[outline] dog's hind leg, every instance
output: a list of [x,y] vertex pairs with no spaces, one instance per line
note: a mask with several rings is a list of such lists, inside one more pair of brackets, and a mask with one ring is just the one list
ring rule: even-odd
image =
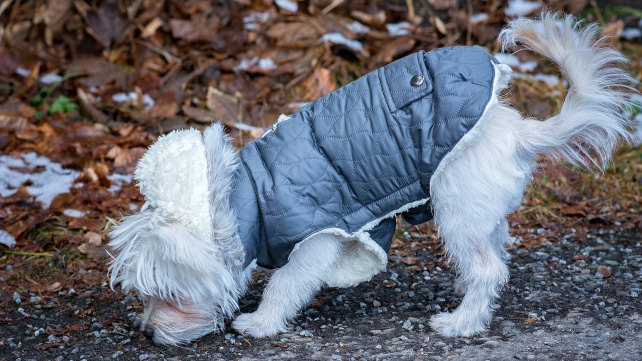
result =
[[455,235],[447,230],[440,229],[450,256],[454,259],[457,265],[458,277],[458,287],[465,295],[459,307],[452,313],[443,312],[432,317],[431,322],[432,328],[444,336],[469,336],[481,332],[491,320],[495,300],[498,296],[498,290],[508,277],[508,270],[504,262],[504,256],[497,247],[500,242],[489,238],[496,235],[502,227],[501,222],[491,234],[485,234],[476,230],[469,230],[472,232],[463,232],[459,229]]
[[342,241],[334,235],[319,234],[301,243],[297,250],[293,251],[287,264],[274,272],[265,290],[260,304],[256,312],[238,315],[231,326],[240,333],[247,334],[257,338],[271,336],[287,330],[288,323],[300,309],[307,305],[324,284],[327,275],[342,252]]

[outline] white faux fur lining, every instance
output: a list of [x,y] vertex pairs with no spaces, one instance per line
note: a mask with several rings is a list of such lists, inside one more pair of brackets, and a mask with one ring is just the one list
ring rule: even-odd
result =
[[[427,203],[431,199],[429,198],[409,203],[385,215],[366,224],[357,232],[349,233],[339,228],[326,228],[307,237],[295,246],[289,257],[293,257],[303,243],[320,234],[331,234],[342,238],[346,243],[343,253],[326,279],[326,285],[333,287],[351,287],[363,282],[368,281],[375,275],[386,269],[387,261],[387,254],[370,236],[368,232],[385,219],[393,217],[410,209]],[[480,118],[473,128],[467,133],[463,137],[441,161],[431,178],[431,181],[443,171],[444,167],[464,152],[466,148],[477,141],[492,117],[494,107],[499,101],[499,94],[508,84],[512,70],[508,65],[493,63],[495,71],[493,83],[493,90],[491,97]]]
[[387,254],[370,236],[369,231],[379,224],[382,220],[393,217],[397,214],[402,213],[408,210],[421,205],[427,204],[429,198],[420,200],[409,203],[381,217],[369,222],[362,227],[357,232],[349,233],[342,229],[338,228],[327,228],[317,232],[307,237],[296,245],[290,254],[289,258],[293,257],[303,243],[320,234],[331,234],[340,237],[345,243],[343,253],[333,268],[325,281],[328,286],[335,287],[351,287],[363,282],[370,280],[373,276],[386,269],[387,261]]

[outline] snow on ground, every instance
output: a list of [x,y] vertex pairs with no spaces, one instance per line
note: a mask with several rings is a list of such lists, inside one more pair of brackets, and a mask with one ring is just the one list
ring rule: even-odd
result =
[[354,40],[347,39],[343,34],[334,32],[336,33],[327,33],[319,38],[318,42],[328,43],[328,42],[345,45],[355,50],[362,52],[364,49],[362,43],[358,41]]
[[13,247],[16,243],[16,241],[13,236],[6,231],[4,230],[0,230],[0,244],[2,244],[8,247]]
[[505,12],[506,16],[513,18],[520,18],[528,15],[542,7],[542,3],[533,1],[521,0],[510,0],[507,5]]
[[4,197],[14,194],[19,186],[29,181],[31,184],[26,187],[30,194],[34,195],[39,202],[42,202],[47,209],[56,195],[69,192],[74,180],[80,173],[70,169],[65,169],[58,163],[53,162],[47,158],[33,153],[24,154],[19,158],[4,155],[0,156],[0,194]]

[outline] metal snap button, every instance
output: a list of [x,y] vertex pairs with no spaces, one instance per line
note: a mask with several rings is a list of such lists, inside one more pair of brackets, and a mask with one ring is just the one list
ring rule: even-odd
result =
[[414,87],[417,87],[424,83],[425,78],[424,77],[423,75],[419,74],[417,74],[412,77],[410,81],[410,85]]

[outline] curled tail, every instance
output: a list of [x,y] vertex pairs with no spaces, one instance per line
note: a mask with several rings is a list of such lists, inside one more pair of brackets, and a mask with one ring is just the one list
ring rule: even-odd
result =
[[629,119],[624,115],[623,107],[628,101],[629,95],[623,91],[632,89],[631,85],[635,82],[618,64],[627,62],[626,58],[615,49],[607,47],[603,39],[597,39],[598,27],[595,23],[582,28],[582,24],[569,15],[562,17],[549,13],[543,13],[540,21],[529,19],[519,19],[511,22],[501,33],[499,38],[504,48],[530,50],[550,59],[560,67],[570,86],[564,103],[559,113],[544,122],[532,121],[524,130],[523,134],[526,146],[533,155],[544,154],[555,160],[564,160],[591,170],[604,170],[619,139],[630,141],[631,137],[628,127]]

